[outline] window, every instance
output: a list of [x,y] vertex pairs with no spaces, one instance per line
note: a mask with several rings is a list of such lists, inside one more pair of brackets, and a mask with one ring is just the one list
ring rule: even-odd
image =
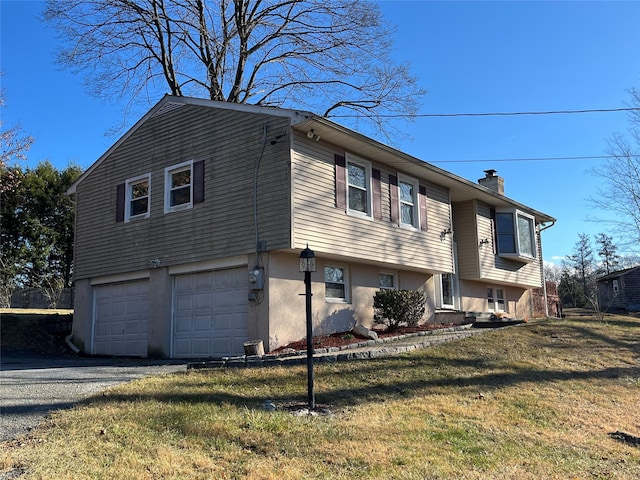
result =
[[400,225],[418,228],[418,203],[417,199],[418,187],[416,180],[400,177],[398,182],[400,209]]
[[617,295],[619,290],[619,283],[617,279],[614,279],[612,282],[613,291],[614,295]]
[[325,289],[325,298],[328,300],[332,300],[347,301],[346,290],[345,270],[342,267],[326,266],[324,267]]
[[516,210],[517,211],[498,211],[495,215],[495,221],[497,245],[497,251],[500,256],[515,258],[527,262],[534,260],[536,256],[535,231],[534,221],[533,217]]
[[441,297],[441,306],[443,307],[454,308],[453,285],[453,274],[449,273],[445,273],[440,275]]
[[182,164],[165,169],[165,213],[173,211],[192,207],[192,162],[187,162]]
[[498,288],[488,287],[487,291],[488,311],[495,312],[505,312],[505,302],[504,291],[502,288]]
[[347,164],[347,210],[349,213],[371,217],[371,167],[369,163],[361,160],[355,160],[351,157],[348,157]]
[[148,218],[150,214],[150,173],[130,179],[125,182],[125,216],[124,221],[127,222],[134,219],[143,218]]
[[396,283],[395,274],[381,273],[379,275],[379,288],[382,289],[395,289],[396,287]]

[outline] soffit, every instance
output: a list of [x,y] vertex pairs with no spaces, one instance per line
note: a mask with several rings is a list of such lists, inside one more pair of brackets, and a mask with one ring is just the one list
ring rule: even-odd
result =
[[473,200],[482,201],[493,206],[509,208],[514,207],[534,214],[538,223],[554,222],[554,218],[473,182],[388,146],[320,117],[314,117],[307,120],[293,125],[294,129],[306,133],[313,129],[315,134],[319,136],[322,141],[330,143],[344,150],[383,164],[410,176],[448,188],[451,202],[461,202]]

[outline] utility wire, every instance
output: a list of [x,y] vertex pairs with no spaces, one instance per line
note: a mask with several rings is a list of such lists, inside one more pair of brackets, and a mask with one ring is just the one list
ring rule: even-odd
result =
[[[600,109],[565,110],[545,111],[498,112],[468,113],[443,113],[421,114],[410,115],[408,114],[381,114],[375,116],[381,118],[416,118],[439,117],[475,117],[498,116],[513,116],[536,115],[576,114],[591,113],[623,112],[630,111],[640,111],[640,108],[634,107],[628,108]],[[362,115],[354,114],[344,114],[342,115],[329,115],[328,118],[349,118],[362,117]]]
[[519,162],[542,161],[555,161],[566,160],[571,161],[576,160],[599,159],[605,159],[618,158],[613,155],[600,155],[598,156],[584,156],[562,157],[545,157],[523,158],[490,159],[479,159],[457,160],[424,160],[428,163],[436,164],[437,163],[470,163],[493,162]]

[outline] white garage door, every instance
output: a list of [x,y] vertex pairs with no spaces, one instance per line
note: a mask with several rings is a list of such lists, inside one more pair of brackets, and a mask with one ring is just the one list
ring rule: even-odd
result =
[[96,286],[94,290],[95,308],[93,347],[93,353],[99,355],[132,356],[147,356],[149,308],[149,282],[145,280],[131,282]]
[[247,341],[248,293],[247,272],[246,268],[238,268],[174,276],[173,357],[178,358],[242,355],[244,351],[243,343]]

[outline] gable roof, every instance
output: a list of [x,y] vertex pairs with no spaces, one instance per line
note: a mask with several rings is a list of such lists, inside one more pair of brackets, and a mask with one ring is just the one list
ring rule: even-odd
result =
[[188,105],[192,105],[289,118],[292,128],[306,134],[312,129],[319,137],[347,151],[356,152],[361,155],[394,167],[410,175],[449,188],[451,202],[460,202],[470,200],[479,200],[497,207],[512,208],[523,210],[534,215],[537,223],[555,223],[555,218],[531,208],[483,186],[435,166],[327,119],[305,111],[217,101],[187,97],[179,97],[166,95],[153,107],[80,176],[67,191],[68,195],[74,194],[78,185],[105,159],[149,119]]
[[640,266],[635,266],[637,267],[633,267],[613,272],[598,278],[597,281],[599,282],[605,280],[616,278],[626,275],[631,272],[640,269]]

